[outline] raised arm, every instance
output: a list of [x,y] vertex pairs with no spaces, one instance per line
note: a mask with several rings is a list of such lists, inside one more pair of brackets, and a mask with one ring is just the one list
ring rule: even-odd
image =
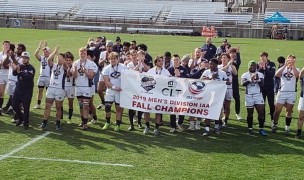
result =
[[55,56],[58,52],[59,47],[57,46],[56,46],[53,53],[48,57],[48,64],[51,68],[53,65],[54,61],[53,61]]
[[304,77],[304,68],[302,68],[302,71],[301,69],[299,77],[302,78]]
[[38,48],[36,49],[35,54],[34,54],[37,60],[40,61],[41,60],[41,56],[39,54],[40,51],[43,46],[43,42],[42,40],[39,44]]

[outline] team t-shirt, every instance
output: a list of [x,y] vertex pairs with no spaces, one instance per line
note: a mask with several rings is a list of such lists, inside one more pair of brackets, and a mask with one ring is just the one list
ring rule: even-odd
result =
[[8,75],[8,69],[4,68],[2,64],[3,64],[4,61],[7,57],[7,55],[2,52],[0,52],[0,64],[1,62],[0,71],[0,75],[3,76]]
[[167,77],[171,76],[170,72],[166,69],[164,68],[156,69],[158,68],[154,67],[150,69],[149,70],[147,73],[152,75],[156,75],[169,76]]
[[104,68],[102,72],[103,76],[108,76],[110,80],[110,83],[114,86],[122,87],[121,86],[121,75],[122,71],[127,69],[127,68],[124,64],[118,63],[117,65],[113,66],[110,64]]
[[[232,71],[232,67],[230,65],[227,70],[227,71],[228,72],[224,71],[226,73],[227,77],[231,83],[230,85],[227,85],[228,90],[229,89],[232,89],[232,74],[233,75]],[[219,65],[218,68],[221,69],[225,66],[222,65]]]
[[[280,83],[279,91],[284,92],[296,92],[296,86],[297,80],[292,69],[287,67],[285,67],[280,78],[281,82]],[[300,69],[296,68],[299,73]]]
[[213,80],[220,81],[225,81],[227,80],[227,76],[225,72],[219,69],[218,70],[217,72],[212,72],[211,69],[207,69],[209,70],[206,70],[203,72],[202,77],[205,77],[212,78],[213,74],[215,74],[218,76]]
[[51,71],[51,75],[49,87],[60,89],[64,89],[65,87],[65,82],[66,72],[63,67],[63,65],[56,64],[54,63],[52,68]]
[[[128,63],[127,66],[128,69],[134,69],[138,64],[137,62],[136,66],[133,61],[132,61]],[[139,68],[139,71],[142,72],[144,68],[144,66],[142,63]]]
[[40,63],[40,77],[50,77],[51,72],[51,68],[48,63],[48,58],[43,56],[41,56]]
[[[260,81],[260,79],[264,79],[264,75],[262,73],[258,72],[254,73],[255,75],[256,73],[258,77],[259,78],[254,80],[256,81],[249,83],[246,87],[246,94],[250,95],[254,94],[258,94],[261,93],[261,88],[258,83],[257,81]],[[244,73],[241,77],[241,81],[243,82],[246,81],[251,81],[251,76],[253,75],[252,73],[248,72]]]
[[84,72],[81,72],[81,68],[83,65],[85,69],[88,70],[94,70],[92,71],[96,72],[96,64],[94,62],[87,59],[83,62],[82,62],[79,60],[78,60],[73,63],[73,67],[75,67],[75,64],[77,68],[78,74],[77,78],[75,78],[75,83],[76,87],[91,87],[93,84],[93,80],[88,78],[85,74]]

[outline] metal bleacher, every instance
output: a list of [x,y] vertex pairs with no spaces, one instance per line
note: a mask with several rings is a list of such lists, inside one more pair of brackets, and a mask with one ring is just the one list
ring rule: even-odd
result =
[[75,19],[82,19],[91,20],[89,19],[98,20],[110,20],[114,22],[134,21],[139,22],[150,22],[157,17],[162,7],[162,4],[148,1],[148,2],[143,3],[139,1],[124,1],[119,1],[104,2],[92,1],[88,1],[80,6],[80,10],[74,15]]
[[243,14],[239,14],[229,13],[225,12],[226,7],[224,2],[204,2],[202,5],[198,6],[199,5],[194,3],[186,6],[182,4],[174,5],[173,6],[168,16],[167,20],[167,24],[185,24],[189,23],[198,24],[224,24],[228,22],[232,22],[235,24],[239,25],[248,24],[252,19],[253,15],[250,13]]
[[10,14],[18,14],[18,16],[38,16],[57,17],[63,17],[75,4],[75,2],[67,0],[58,0],[54,1],[44,0],[35,1],[29,0],[8,0],[4,1],[2,0],[0,3],[1,9],[1,13]]

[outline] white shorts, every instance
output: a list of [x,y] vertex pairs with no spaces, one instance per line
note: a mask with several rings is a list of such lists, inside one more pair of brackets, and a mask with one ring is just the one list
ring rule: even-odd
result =
[[91,98],[93,94],[92,93],[92,87],[75,87],[75,93],[76,97],[81,96]]
[[105,102],[114,102],[118,104],[120,103],[120,93],[121,92],[117,91],[111,89],[107,89],[106,91],[105,98]]
[[48,87],[50,82],[50,77],[43,77],[39,76],[38,81],[38,86]]
[[94,94],[95,96],[95,85],[92,85],[91,89],[92,93],[91,91],[93,97]]
[[283,104],[287,103],[290,104],[295,104],[296,98],[296,92],[283,92],[279,91],[276,97],[276,103]]
[[46,98],[58,100],[56,101],[63,101],[65,96],[65,91],[64,89],[60,89],[51,87],[49,87],[46,92]]
[[73,86],[67,86],[69,87],[65,87],[65,97],[69,98],[70,99],[75,97],[75,87]]
[[101,72],[99,75],[99,83],[100,81],[104,82],[103,74]]
[[245,98],[245,105],[247,108],[254,107],[254,105],[263,104],[264,104],[264,100],[262,94],[262,93],[258,94],[248,95],[246,93]]
[[304,111],[304,98],[302,97],[300,97],[298,105],[298,110],[300,111]]
[[8,80],[8,75],[7,74],[5,75],[0,75],[0,85],[5,84],[7,84]]
[[231,101],[232,99],[233,93],[233,89],[227,89],[225,96],[225,100],[227,100]]
[[9,79],[7,86],[6,87],[6,91],[9,96],[15,95],[14,94],[14,93],[16,86],[16,81],[10,81]]

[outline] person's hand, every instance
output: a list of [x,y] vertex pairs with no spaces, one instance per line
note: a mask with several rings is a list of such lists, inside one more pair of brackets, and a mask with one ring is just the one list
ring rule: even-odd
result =
[[251,82],[253,82],[254,81],[256,77],[256,73],[252,73],[251,76]]
[[18,65],[14,65],[16,66],[15,69],[19,74],[20,71],[20,66]]
[[40,41],[39,46],[41,48],[45,47],[44,46],[44,41]]
[[60,46],[58,45],[57,45],[54,50],[56,52],[58,52]]
[[116,87],[116,91],[121,91],[123,90],[119,87]]
[[84,73],[86,69],[85,68],[82,64],[81,66],[81,72]]
[[237,53],[240,53],[240,46],[238,44],[236,48]]
[[217,79],[218,75],[217,73],[213,73],[212,75],[212,79]]
[[74,64],[73,69],[73,71],[77,71],[77,64]]
[[266,66],[265,62],[261,61],[258,63],[259,68],[265,70],[265,64]]
[[174,72],[175,74],[175,76],[179,77],[180,76],[180,72],[178,68],[175,68]]
[[201,62],[199,66],[201,70],[202,69],[205,69],[206,68],[206,64],[203,62]]
[[228,66],[232,65],[233,64],[233,60],[231,60],[228,62]]
[[258,73],[256,73],[255,80],[259,80],[259,77]]

